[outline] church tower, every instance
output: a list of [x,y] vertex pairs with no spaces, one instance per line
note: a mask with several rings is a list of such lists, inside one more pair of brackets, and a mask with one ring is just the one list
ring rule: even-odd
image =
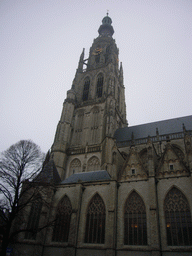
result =
[[24,222],[19,217],[19,226],[28,232],[21,234],[18,243],[18,251],[30,256],[37,255],[47,256],[51,255],[58,256],[62,255],[79,256],[99,255],[104,256],[133,256],[137,255],[154,256],[179,256],[190,256],[192,251],[192,195],[191,191],[192,183],[192,116],[184,117],[127,127],[122,64],[118,64],[118,49],[112,36],[114,32],[111,18],[107,15],[103,19],[98,31],[99,35],[93,42],[86,60],[84,56],[84,48],[81,55],[71,89],[67,91],[67,97],[64,102],[61,117],[58,124],[50,159],[48,155],[43,169],[32,182],[32,188],[38,188],[38,200],[26,206]]
[[81,54],[75,76],[70,90],[67,91],[67,97],[64,102],[61,117],[57,127],[55,138],[52,148],[52,156],[58,171],[62,180],[77,172],[86,172],[100,170],[107,170],[112,177],[116,179],[116,174],[112,165],[114,152],[113,151],[115,146],[113,136],[115,131],[119,128],[127,127],[124,87],[122,62],[119,68],[119,58],[118,60],[119,51],[113,38],[114,31],[111,18],[107,15],[103,19],[98,31],[99,35],[94,41],[90,49],[88,59],[84,59],[85,48]]

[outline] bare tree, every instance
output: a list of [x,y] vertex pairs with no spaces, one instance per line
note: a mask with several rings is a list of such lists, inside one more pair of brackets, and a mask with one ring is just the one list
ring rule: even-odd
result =
[[[2,250],[1,255],[6,255],[6,250],[7,246],[11,243],[16,235],[21,232],[26,231],[23,229],[17,225],[15,225],[21,217],[24,210],[29,204],[38,199],[39,194],[37,193],[37,189],[40,186],[35,186],[33,181],[41,169],[44,158],[44,155],[36,144],[29,140],[22,140],[17,143],[13,145],[7,150],[1,154],[0,159],[0,203],[1,211],[9,213],[10,214],[3,214],[4,220]],[[34,230],[28,230],[32,232]]]

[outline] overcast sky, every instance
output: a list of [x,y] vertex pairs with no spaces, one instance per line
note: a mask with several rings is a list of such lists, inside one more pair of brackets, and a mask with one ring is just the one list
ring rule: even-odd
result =
[[0,152],[7,149],[11,145],[22,139],[32,139],[45,153],[53,143],[56,127],[61,115],[63,101],[66,97],[66,91],[70,89],[83,47],[87,57],[94,38],[98,36],[98,29],[108,9],[115,32],[113,36],[119,49],[119,59],[123,64],[126,93],[127,118],[129,126],[183,116],[192,115],[192,0],[186,0],[73,0],[0,0],[0,75],[1,88],[0,99],[0,135],[1,139]]

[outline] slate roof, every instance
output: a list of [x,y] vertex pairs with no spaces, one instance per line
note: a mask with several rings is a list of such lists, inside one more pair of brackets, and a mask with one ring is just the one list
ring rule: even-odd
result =
[[156,136],[156,131],[158,128],[159,135],[165,135],[183,132],[183,123],[187,131],[188,130],[192,130],[192,115],[190,116],[183,117],[171,119],[155,122],[134,126],[133,126],[122,128],[117,129],[114,135],[115,140],[116,139],[117,143],[119,142],[128,141],[132,140],[132,136],[134,136],[134,139],[139,139]]
[[72,175],[68,178],[61,182],[61,184],[72,183],[76,183],[81,181],[82,182],[98,181],[107,180],[111,180],[111,178],[109,174],[106,170],[103,170],[99,171],[94,171],[90,172],[76,173]]
[[52,183],[60,183],[61,181],[60,177],[57,171],[55,164],[53,160],[50,160],[45,166],[43,169],[34,180],[34,182]]

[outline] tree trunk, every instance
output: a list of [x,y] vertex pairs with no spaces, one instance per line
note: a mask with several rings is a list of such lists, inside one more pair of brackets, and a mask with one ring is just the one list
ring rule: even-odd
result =
[[1,256],[6,256],[6,251],[8,246],[10,242],[9,236],[11,228],[12,223],[13,222],[9,223],[6,227],[5,233],[3,234],[2,249]]
[[2,249],[1,256],[6,256],[6,252],[9,242],[9,240],[7,236],[5,235],[3,238],[2,245]]

